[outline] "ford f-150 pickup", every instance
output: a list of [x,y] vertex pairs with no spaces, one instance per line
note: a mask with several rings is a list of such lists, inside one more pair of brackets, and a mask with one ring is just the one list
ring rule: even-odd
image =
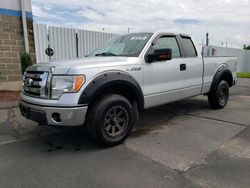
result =
[[122,143],[128,136],[132,129],[134,124],[139,120],[139,112],[146,109],[179,100],[199,95],[207,95],[210,107],[214,109],[220,109],[225,107],[228,101],[229,95],[229,88],[233,86],[236,82],[236,78],[237,62],[235,57],[203,57],[202,52],[198,52],[194,42],[189,35],[162,32],[157,32],[153,33],[135,33],[119,36],[107,42],[86,57],[72,60],[36,64],[28,67],[23,77],[23,90],[21,94],[20,107],[22,115],[28,119],[38,122],[41,125],[47,125],[56,127],[71,126],[85,126],[91,131],[98,142],[106,146],[113,146]]

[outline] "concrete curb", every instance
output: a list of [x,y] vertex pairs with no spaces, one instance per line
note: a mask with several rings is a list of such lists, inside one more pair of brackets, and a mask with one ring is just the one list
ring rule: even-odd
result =
[[7,102],[1,102],[0,105],[0,109],[6,109],[16,107],[20,106],[19,105],[19,101],[9,101]]

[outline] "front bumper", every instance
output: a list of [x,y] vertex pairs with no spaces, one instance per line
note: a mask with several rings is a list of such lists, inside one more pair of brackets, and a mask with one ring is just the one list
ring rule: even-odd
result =
[[21,113],[24,117],[33,121],[37,122],[42,125],[61,126],[80,126],[84,124],[87,110],[88,106],[74,107],[54,107],[42,106],[25,102],[26,101],[20,101],[20,105],[19,105]]
[[234,77],[233,82],[233,86],[236,85],[237,81],[237,77]]

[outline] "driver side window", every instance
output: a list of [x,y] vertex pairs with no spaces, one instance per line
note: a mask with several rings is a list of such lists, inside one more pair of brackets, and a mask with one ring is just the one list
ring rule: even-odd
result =
[[167,49],[172,49],[172,57],[175,58],[181,57],[180,51],[177,41],[175,37],[166,36],[162,36],[164,37],[159,38],[155,43],[152,48],[154,49],[152,50],[159,49],[164,49],[169,48]]

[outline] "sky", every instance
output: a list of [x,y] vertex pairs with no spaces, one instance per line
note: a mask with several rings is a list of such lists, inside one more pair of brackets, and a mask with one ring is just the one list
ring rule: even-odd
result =
[[123,34],[128,33],[128,27],[130,32],[139,32],[164,30],[176,33],[185,33],[193,36],[198,44],[205,42],[205,36],[208,31],[211,45],[226,46],[237,48],[242,48],[244,44],[250,45],[250,0],[242,0],[238,1],[234,0],[32,0],[32,6],[34,22],[50,25],[108,32],[112,33]]

